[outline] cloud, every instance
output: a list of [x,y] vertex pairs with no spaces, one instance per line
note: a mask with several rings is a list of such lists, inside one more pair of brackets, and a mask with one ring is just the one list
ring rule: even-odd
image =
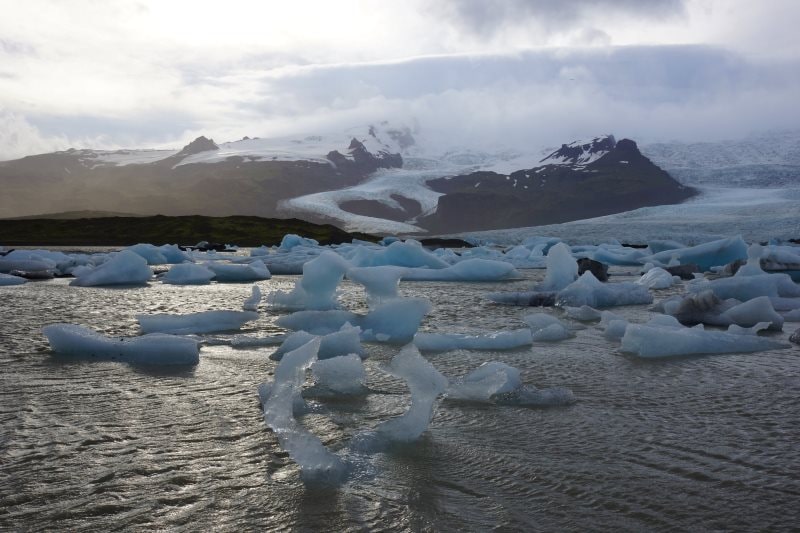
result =
[[64,136],[50,136],[44,135],[34,126],[28,122],[24,116],[0,109],[0,161],[18,158],[31,154],[49,152],[66,148],[70,145]]

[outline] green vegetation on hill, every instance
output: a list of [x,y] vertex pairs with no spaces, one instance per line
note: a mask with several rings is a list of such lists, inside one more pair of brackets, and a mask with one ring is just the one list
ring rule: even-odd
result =
[[291,233],[315,239],[322,244],[349,242],[354,238],[375,241],[377,237],[361,233],[350,233],[328,224],[320,225],[297,219],[272,219],[250,216],[211,217],[203,216],[158,216],[145,217],[123,217],[87,218],[67,220],[51,219],[0,220],[0,245],[7,246],[34,245],[67,246],[82,245],[87,246],[130,245],[142,242],[157,244],[169,243],[187,245],[193,245],[201,241],[251,246],[279,244],[284,235]]

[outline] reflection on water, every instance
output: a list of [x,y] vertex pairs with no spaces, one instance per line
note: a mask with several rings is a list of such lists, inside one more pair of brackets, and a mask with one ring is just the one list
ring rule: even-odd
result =
[[[464,530],[577,530],[790,529],[800,522],[800,457],[796,445],[800,432],[800,353],[797,348],[765,353],[644,361],[622,355],[591,326],[565,342],[506,352],[452,352],[429,355],[431,362],[449,378],[460,377],[486,360],[498,360],[521,369],[526,384],[571,387],[579,402],[549,410],[442,402],[421,442],[358,458],[350,481],[338,489],[306,489],[299,480],[298,470],[264,425],[256,395],[256,385],[269,378],[276,363],[267,358],[274,348],[234,349],[224,345],[203,347],[200,364],[194,369],[157,368],[53,357],[39,330],[53,321],[88,325],[110,335],[137,335],[135,314],[238,308],[249,294],[250,285],[166,286],[114,290],[68,287],[65,279],[0,289],[0,529],[139,529]],[[377,370],[397,352],[397,347],[368,345],[368,386],[376,392],[358,400],[313,400],[314,411],[302,419],[333,450],[344,450],[351,436],[405,410],[408,398],[404,383]],[[428,331],[463,332],[524,327],[519,317],[533,310],[491,305],[481,297],[488,291],[523,289],[530,281],[499,284],[403,283],[401,293],[431,298],[436,309],[423,326]],[[244,327],[244,334],[278,334],[272,313],[262,313],[261,319]],[[363,313],[363,291],[345,282],[344,306]],[[264,293],[289,287],[292,278],[280,277],[258,283]],[[618,311],[630,319],[643,320],[649,312],[641,305]]]

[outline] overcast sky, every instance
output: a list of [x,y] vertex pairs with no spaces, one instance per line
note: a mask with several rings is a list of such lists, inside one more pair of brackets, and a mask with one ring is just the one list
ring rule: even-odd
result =
[[800,31],[800,0],[422,0],[218,1],[0,0],[0,160],[75,146],[97,148],[179,146],[202,133],[222,142],[248,136],[279,136],[335,130],[383,120],[416,126],[423,137],[441,144],[532,146],[554,145],[607,132],[642,140],[710,140],[743,136],[755,132],[796,127],[800,118]]

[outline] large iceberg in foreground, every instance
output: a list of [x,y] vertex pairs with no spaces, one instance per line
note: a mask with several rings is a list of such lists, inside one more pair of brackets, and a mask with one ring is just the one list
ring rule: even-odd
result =
[[199,362],[199,348],[196,340],[165,334],[152,334],[139,337],[107,337],[82,326],[71,324],[54,324],[43,327],[43,333],[47,338],[53,351],[60,354],[114,360],[131,363],[162,365],[193,365]]
[[302,480],[306,483],[317,484],[337,484],[343,480],[347,470],[347,464],[337,455],[324,446],[318,438],[300,424],[294,417],[295,404],[302,400],[301,393],[306,371],[315,360],[319,346],[319,340],[315,339],[288,353],[275,368],[274,381],[267,387],[260,387],[259,392],[263,408],[265,422],[274,432],[280,445],[299,466]]
[[109,260],[93,269],[85,268],[73,271],[77,277],[69,284],[76,286],[100,286],[123,285],[141,285],[146,284],[153,274],[145,259],[133,252],[124,250],[112,256]]
[[354,282],[362,285],[366,291],[368,304],[372,306],[398,298],[398,289],[400,281],[408,269],[403,267],[389,266],[377,266],[373,267],[366,267],[350,268],[347,272],[347,277]]
[[381,447],[393,442],[411,442],[417,440],[427,428],[432,417],[437,397],[447,389],[448,380],[441,374],[422,356],[413,344],[408,344],[396,355],[385,370],[393,376],[404,379],[407,383],[411,394],[411,404],[408,410],[401,416],[382,422],[372,430],[354,437],[353,448],[367,450]]
[[221,331],[238,330],[244,323],[258,319],[258,313],[249,311],[210,311],[179,315],[167,314],[135,315],[143,332],[148,333],[155,332],[177,334],[191,334],[217,332]]
[[[647,324],[628,324],[622,338],[621,351],[634,354],[645,358],[652,358],[698,354],[716,354],[744,352],[753,352],[784,348],[789,347],[785,344],[768,338],[759,337],[755,332],[768,327],[766,323],[758,324],[751,330],[745,330],[734,325],[726,332],[705,330],[700,327],[689,328],[682,326],[675,318],[660,314]],[[672,319],[671,323],[666,319]]]
[[350,267],[349,263],[335,252],[326,251],[303,265],[303,276],[295,285],[294,289],[288,292],[277,291],[269,295],[268,300],[272,306],[280,309],[297,310],[324,310],[337,308],[336,291],[339,284]]

